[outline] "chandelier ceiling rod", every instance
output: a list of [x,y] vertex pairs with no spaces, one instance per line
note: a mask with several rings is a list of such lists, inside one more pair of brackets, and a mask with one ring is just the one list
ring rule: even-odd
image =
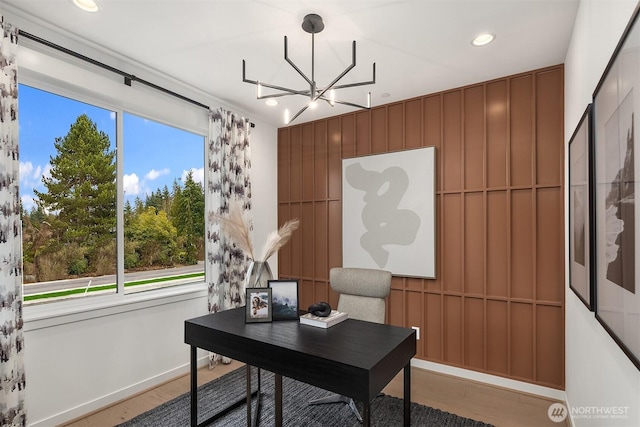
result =
[[[339,85],[336,84],[350,71],[356,66],[356,41],[352,41],[352,63],[329,84],[323,88],[319,88],[315,80],[315,34],[321,32],[324,28],[324,24],[321,17],[316,14],[307,14],[304,19],[302,25],[303,30],[311,34],[312,38],[311,61],[311,79],[289,58],[288,51],[288,41],[287,36],[284,36],[284,59],[309,85],[309,90],[297,90],[255,80],[246,79],[246,62],[243,58],[242,65],[243,82],[253,84],[257,86],[257,99],[266,99],[294,95],[300,95],[309,97],[309,103],[302,108],[289,120],[287,124],[292,122],[314,103],[318,100],[323,100],[332,106],[339,104],[366,109],[371,109],[371,96],[370,91],[367,96],[367,105],[362,105],[350,102],[337,100],[331,95],[330,97],[324,96],[328,91],[333,90],[375,84],[376,76],[375,62],[373,65],[373,73],[372,80]],[[261,90],[263,87],[279,91],[275,93],[263,95]]]

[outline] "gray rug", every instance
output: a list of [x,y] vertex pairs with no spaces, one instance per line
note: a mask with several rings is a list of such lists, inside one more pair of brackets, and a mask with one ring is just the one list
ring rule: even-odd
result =
[[[290,427],[311,426],[315,427],[338,426],[357,427],[361,425],[347,406],[341,403],[309,406],[308,401],[314,398],[326,396],[329,392],[288,378],[283,378],[283,424]],[[242,367],[200,387],[198,393],[198,408],[199,422],[203,421],[230,403],[245,396],[245,375],[246,369]],[[118,427],[150,426],[157,427],[178,427],[190,425],[190,394],[186,393],[122,424]],[[411,403],[411,425],[423,427],[490,427],[490,425],[418,404]],[[382,394],[371,403],[371,425],[387,427],[403,425],[403,400]],[[261,375],[262,381],[262,401],[259,426],[275,426],[273,374],[263,370]],[[215,426],[246,426],[246,405],[242,405],[210,425]],[[252,384],[255,390],[257,382],[257,369],[253,368]]]

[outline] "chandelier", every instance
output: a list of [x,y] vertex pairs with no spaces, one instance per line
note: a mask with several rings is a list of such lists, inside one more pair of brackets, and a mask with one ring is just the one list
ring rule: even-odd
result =
[[[308,108],[316,105],[316,101],[325,101],[332,107],[339,104],[365,109],[371,109],[371,93],[367,93],[367,101],[365,105],[335,99],[335,90],[371,84],[375,84],[375,63],[373,63],[373,80],[339,85],[337,83],[351,70],[356,66],[356,41],[352,41],[352,63],[326,86],[320,88],[315,80],[315,34],[320,32],[325,28],[322,18],[316,14],[309,14],[304,17],[302,24],[302,29],[311,35],[311,77],[309,78],[288,56],[287,36],[284,36],[284,60],[309,84],[309,89],[293,89],[255,80],[246,79],[246,63],[243,58],[242,66],[243,81],[257,86],[257,99],[261,100],[293,95],[301,95],[309,98],[309,102],[296,113],[292,118],[288,118],[288,111],[285,111],[285,123],[290,124]],[[267,88],[279,91],[271,94],[262,94],[262,88]]]

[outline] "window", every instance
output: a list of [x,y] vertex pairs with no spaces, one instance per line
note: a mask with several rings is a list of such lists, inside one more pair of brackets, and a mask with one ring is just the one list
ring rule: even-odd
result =
[[[204,279],[204,193],[203,189],[204,137],[135,115],[100,107],[20,84],[19,88],[20,146],[20,183],[22,219],[24,293],[26,304],[117,292],[129,293],[200,281]],[[116,147],[122,147],[122,156],[118,158]],[[122,132],[117,132],[118,123],[122,123]],[[123,195],[117,196],[120,187]],[[116,140],[121,133],[122,141]]]

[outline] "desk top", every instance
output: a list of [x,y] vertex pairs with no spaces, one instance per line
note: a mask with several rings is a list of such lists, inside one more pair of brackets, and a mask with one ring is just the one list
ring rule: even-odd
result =
[[[361,401],[370,401],[411,359],[416,353],[416,332],[411,329],[350,319],[326,329],[300,324],[298,320],[277,321],[265,323],[245,323],[245,308],[242,307],[203,316],[185,321],[185,342],[190,345],[224,355],[264,369],[348,396]],[[363,394],[362,389],[369,389],[368,393]],[[344,378],[337,382],[335,378]]]

